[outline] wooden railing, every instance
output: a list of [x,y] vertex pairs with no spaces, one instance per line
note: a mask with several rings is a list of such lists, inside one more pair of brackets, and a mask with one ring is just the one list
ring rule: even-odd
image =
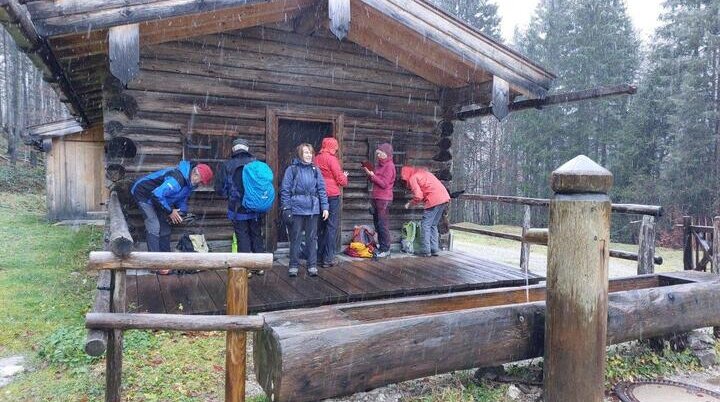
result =
[[720,273],[720,216],[713,217],[712,226],[694,224],[692,216],[684,216],[682,225],[677,225],[683,227],[683,262],[684,270],[709,271],[709,272]]
[[[116,194],[112,193],[108,204],[109,220],[106,251],[90,253],[88,268],[99,271],[96,297],[92,309],[86,316],[87,338],[84,351],[92,356],[101,356],[106,350],[106,386],[105,401],[121,401],[123,331],[133,329],[188,331],[226,331],[226,368],[225,401],[245,401],[246,331],[260,331],[264,324],[263,317],[247,316],[248,280],[248,271],[269,269],[273,262],[273,254],[215,253],[165,253],[131,252],[132,242]],[[153,271],[173,269],[227,270],[226,315],[127,314],[126,309],[126,273],[127,269],[141,269]]]
[[[538,237],[533,241],[526,239],[526,235],[531,229],[531,207],[543,207],[547,208],[550,204],[550,199],[532,198],[525,197],[475,194],[463,194],[458,198],[469,200],[524,205],[524,210],[522,226],[522,234],[518,235],[486,229],[474,224],[465,222],[451,225],[450,229],[462,232],[478,234],[521,242],[520,263],[520,269],[527,270],[529,266],[529,248],[531,243],[542,245],[547,245],[547,241],[542,242],[542,238]],[[654,273],[654,265],[661,265],[663,261],[662,256],[655,256],[655,217],[662,216],[663,210],[661,206],[633,204],[612,204],[612,213],[643,215],[639,231],[639,251],[636,253],[619,250],[609,250],[610,256],[615,258],[638,261],[637,274]]]

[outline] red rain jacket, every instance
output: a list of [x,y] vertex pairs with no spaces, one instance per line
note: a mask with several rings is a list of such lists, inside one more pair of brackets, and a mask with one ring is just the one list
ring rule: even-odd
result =
[[411,203],[416,204],[424,203],[424,208],[428,209],[450,201],[450,197],[448,192],[444,185],[431,173],[425,169],[408,166],[403,166],[401,170],[401,178],[405,181],[412,192],[413,196]]
[[329,137],[323,139],[322,146],[320,152],[314,159],[314,164],[320,171],[324,180],[328,197],[335,197],[341,194],[340,188],[348,185],[348,179],[344,174],[336,153],[339,148],[338,142],[335,138]]

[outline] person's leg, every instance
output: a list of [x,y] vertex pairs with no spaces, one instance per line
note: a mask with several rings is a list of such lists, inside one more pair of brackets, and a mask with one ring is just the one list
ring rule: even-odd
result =
[[428,256],[431,254],[432,244],[431,235],[432,229],[432,223],[434,220],[435,215],[434,212],[434,208],[429,208],[424,210],[423,217],[421,223],[421,228],[423,237],[422,239],[423,245],[423,249],[419,252],[423,255]]
[[298,215],[293,215],[292,223],[289,228],[290,254],[290,258],[289,267],[291,275],[293,270],[295,271],[295,275],[297,275],[297,270],[299,267],[299,256],[301,244],[301,239],[300,239],[303,228],[303,221],[304,216]]
[[262,218],[258,217],[259,218],[248,221],[249,232],[251,245],[250,250],[253,253],[264,253],[265,249],[264,240],[262,236],[262,230],[263,222]]
[[163,211],[158,211],[156,208],[156,213],[158,217],[159,227],[159,241],[160,251],[165,252],[171,252],[171,236],[172,228],[168,220]]
[[317,268],[317,237],[318,215],[311,215],[306,217],[304,227],[305,225],[305,240],[307,247],[307,268]]
[[[322,219],[322,215],[318,216],[317,231],[317,255],[318,261],[321,265],[325,263],[323,262],[329,261],[326,257],[328,253],[327,249],[328,245],[327,237],[328,233],[329,219],[325,221]],[[330,210],[330,214],[332,215],[332,210]]]
[[319,250],[323,253],[319,257],[319,261],[328,264],[333,264],[335,261],[335,257],[337,250],[337,238],[340,216],[340,197],[329,197],[329,218],[325,221],[321,221],[324,225],[326,230],[324,236],[324,247],[319,246]]
[[373,199],[376,211],[378,224],[376,230],[378,234],[379,250],[381,252],[386,252],[390,250],[391,238],[389,227],[389,212],[391,201],[385,200],[374,200]]
[[160,252],[160,247],[159,241],[160,235],[160,227],[157,214],[154,207],[150,204],[139,202],[138,205],[143,216],[146,234],[146,239],[147,247],[149,252]]
[[251,252],[250,224],[251,221],[247,220],[233,220],[233,225],[237,243],[237,251],[241,253],[247,253]]
[[445,210],[448,204],[442,204],[432,208],[435,210],[434,213],[435,215],[432,222],[431,233],[431,248],[430,250],[432,255],[436,255],[440,252],[439,239],[439,233],[438,226]]
[[373,220],[374,228],[377,234],[378,232],[378,236],[379,248],[382,241],[381,228],[380,215],[378,203],[378,200],[374,199],[371,199],[371,209]]

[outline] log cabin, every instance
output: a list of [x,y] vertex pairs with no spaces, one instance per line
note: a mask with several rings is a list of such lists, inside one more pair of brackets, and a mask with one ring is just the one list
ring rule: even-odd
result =
[[[323,137],[334,136],[341,145],[341,158],[351,180],[342,195],[341,242],[347,244],[355,225],[372,224],[368,197],[369,185],[359,163],[372,158],[377,143],[390,142],[394,146],[396,166],[413,165],[428,167],[452,190],[452,123],[460,114],[482,109],[502,119],[516,103],[545,99],[554,77],[551,72],[423,0],[86,0],[82,1],[0,0],[0,20],[53,86],[81,126],[81,134],[102,141],[104,153],[77,148],[77,160],[92,159],[100,163],[82,162],[98,179],[87,184],[116,189],[136,239],[142,237],[142,221],[128,194],[129,185],[139,176],[189,159],[217,166],[229,156],[231,141],[238,136],[249,140],[253,154],[269,163],[280,180],[294,147],[301,142],[319,143]],[[226,217],[226,203],[209,189],[195,192],[191,200],[191,211],[200,218],[196,224],[209,240],[228,241],[233,231]],[[408,197],[398,177],[390,224],[397,242],[402,223],[419,218],[419,212],[401,208]],[[274,250],[286,237],[278,228],[277,207],[266,216],[265,228],[268,250]],[[45,130],[45,135],[54,136],[58,131]]]

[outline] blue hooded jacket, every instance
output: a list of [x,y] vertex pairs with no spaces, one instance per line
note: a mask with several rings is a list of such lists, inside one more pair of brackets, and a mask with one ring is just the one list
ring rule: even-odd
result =
[[296,158],[286,170],[282,181],[280,193],[281,203],[282,210],[291,209],[292,215],[315,215],[320,214],[321,210],[329,210],[329,205],[324,180],[318,168],[312,164],[305,164]]
[[138,202],[152,204],[170,214],[173,209],[178,209],[183,213],[187,212],[189,196],[195,188],[191,185],[190,175],[193,165],[190,161],[181,161],[176,168],[169,168],[154,172],[142,177],[135,182],[131,189],[131,193]]

